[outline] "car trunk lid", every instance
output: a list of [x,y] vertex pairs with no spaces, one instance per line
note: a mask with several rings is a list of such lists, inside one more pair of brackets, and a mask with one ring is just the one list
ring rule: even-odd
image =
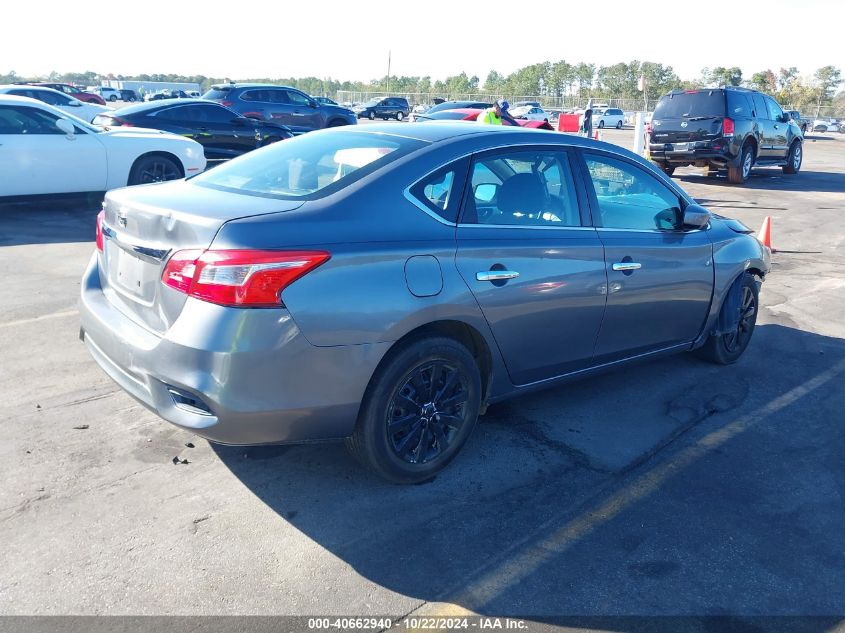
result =
[[302,202],[247,196],[196,186],[188,180],[114,190],[107,195],[104,204],[104,247],[100,262],[102,280],[107,297],[119,310],[135,321],[159,333],[165,332],[179,316],[186,300],[186,295],[165,286],[160,280],[167,260],[173,253],[183,250],[203,250],[209,247],[220,228],[228,221],[241,218],[293,210],[301,206]]

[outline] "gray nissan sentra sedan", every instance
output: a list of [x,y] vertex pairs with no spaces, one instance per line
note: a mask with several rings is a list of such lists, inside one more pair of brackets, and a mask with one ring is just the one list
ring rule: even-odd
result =
[[215,442],[231,444],[283,443],[344,438],[358,460],[391,481],[409,483],[431,478],[454,458],[489,403],[635,360],[691,350],[716,363],[732,363],[745,351],[756,323],[759,284],[770,268],[770,253],[738,222],[710,214],[652,165],[620,147],[550,132],[451,123],[420,125],[376,125],[315,132],[258,150],[189,180],[115,190],[107,194],[97,227],[97,248],[84,275],[81,294],[82,338],[99,365],[124,389],[163,418]]

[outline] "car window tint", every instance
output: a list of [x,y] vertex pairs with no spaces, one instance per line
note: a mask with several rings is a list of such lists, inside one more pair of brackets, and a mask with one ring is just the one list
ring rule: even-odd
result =
[[727,91],[728,116],[739,117],[751,117],[751,113],[753,109],[753,104],[748,95],[734,91]]
[[155,115],[155,118],[170,121],[180,121],[191,120],[188,106],[177,106],[158,111]]
[[468,192],[465,210],[462,222],[471,224],[560,227],[581,225],[571,172],[566,152],[516,151],[510,153],[480,158],[473,163],[471,181],[472,191]]
[[756,117],[765,119],[769,116],[765,102],[763,98],[760,94],[754,93],[752,96]]
[[214,105],[196,105],[198,106],[193,106],[200,111],[201,120],[213,123],[231,123],[232,120],[238,116],[238,115],[222,107]]
[[36,135],[65,134],[55,125],[59,117],[38,109],[22,106],[0,106],[0,134],[19,134]]
[[289,101],[292,105],[301,106],[305,106],[309,104],[309,99],[304,95],[300,93],[293,91],[285,91],[287,97]]
[[272,96],[271,91],[265,90],[248,90],[241,95],[241,99],[247,101],[268,102],[272,102]]
[[585,159],[598,202],[601,225],[608,228],[647,230],[673,230],[680,226],[680,203],[679,198],[653,176],[631,164],[609,158],[592,155]]
[[768,97],[765,98],[768,110],[769,118],[774,121],[778,121],[783,117],[783,112],[779,105],[772,99]]

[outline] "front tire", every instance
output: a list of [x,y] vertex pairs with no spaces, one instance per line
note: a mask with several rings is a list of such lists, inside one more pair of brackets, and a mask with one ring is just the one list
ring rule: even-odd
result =
[[623,125],[622,121],[619,121],[616,126],[616,129],[622,129]]
[[372,110],[368,115],[368,117],[371,121],[375,120],[375,114]]
[[602,119],[600,122],[599,120],[598,127],[599,129],[603,129],[605,127],[605,123]]
[[109,98],[110,103],[111,102],[115,102],[117,101],[117,97],[115,95],[111,95]]
[[731,165],[728,166],[728,181],[732,184],[742,184],[746,182],[750,175],[754,160],[754,153],[749,143],[743,146],[739,166],[735,167]]
[[782,167],[783,173],[786,174],[797,174],[801,168],[803,157],[803,151],[802,144],[796,140],[791,146],[787,156],[787,164]]
[[[736,328],[732,331],[719,334],[711,334],[704,345],[693,353],[709,362],[725,365],[735,363],[744,352],[750,342],[756,323],[759,306],[759,288],[757,280],[751,274],[745,274],[742,281],[739,305],[739,316]],[[726,300],[721,309],[724,312],[730,309]],[[725,316],[720,313],[720,321]]]
[[675,166],[667,165],[660,165],[661,170],[668,176],[671,177],[673,176],[675,170]]
[[358,461],[378,475],[394,483],[409,484],[430,480],[447,466],[466,442],[475,425],[480,408],[481,382],[477,363],[466,347],[452,339],[444,337],[427,337],[414,340],[391,352],[375,373],[365,395],[353,435],[346,440],[347,448]]
[[174,160],[165,156],[159,155],[143,156],[136,160],[131,169],[127,183],[129,186],[141,184],[146,184],[179,179],[184,177],[180,168]]
[[400,111],[401,112],[397,112],[396,116],[396,120],[400,122],[403,121],[404,117],[404,113]]

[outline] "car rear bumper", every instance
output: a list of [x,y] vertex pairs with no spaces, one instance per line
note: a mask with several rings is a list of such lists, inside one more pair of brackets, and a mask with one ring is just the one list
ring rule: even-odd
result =
[[302,335],[287,309],[246,309],[228,308],[189,298],[178,320],[162,335],[137,323],[110,302],[101,282],[96,252],[83,276],[80,303],[81,324],[80,337],[101,368],[128,393],[165,420],[215,442],[227,444],[256,444],[312,441],[341,438],[351,435],[368,381],[390,344],[321,347],[311,345]]
[[665,143],[649,143],[649,155],[653,161],[670,165],[692,165],[698,163],[713,163],[721,165],[727,165],[736,161],[738,155],[732,152],[730,145],[722,145],[718,147],[714,147],[712,142],[706,141],[685,143],[683,149],[678,149],[677,144]]

